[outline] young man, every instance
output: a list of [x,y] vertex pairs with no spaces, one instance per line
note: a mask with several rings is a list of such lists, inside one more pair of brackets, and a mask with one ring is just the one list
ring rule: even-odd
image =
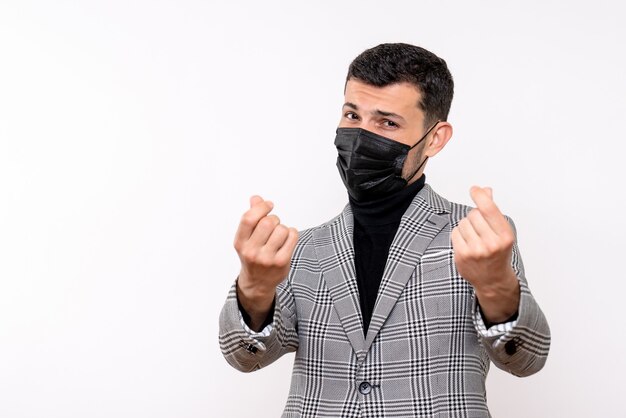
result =
[[220,344],[226,360],[238,370],[249,372],[269,364],[287,352],[296,351],[291,387],[283,417],[489,417],[484,386],[490,362],[519,377],[540,371],[547,359],[550,337],[547,321],[528,289],[512,223],[494,204],[490,188],[471,187],[470,193],[476,208],[449,202],[426,185],[423,173],[427,159],[435,155],[449,142],[453,127],[446,121],[453,94],[453,81],[444,61],[423,48],[405,44],[383,44],[363,52],[350,64],[345,89],[345,101],[335,141],[338,152],[337,165],[350,199],[342,214],[321,226],[301,232],[285,227],[272,212],[273,204],[256,195],[250,199],[250,209],[243,215],[234,243],[241,260],[241,271],[220,315]]

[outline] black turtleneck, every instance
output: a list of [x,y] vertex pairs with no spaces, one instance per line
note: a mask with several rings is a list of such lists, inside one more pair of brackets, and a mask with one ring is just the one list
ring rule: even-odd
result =
[[391,244],[399,227],[402,216],[410,205],[413,199],[425,184],[425,178],[423,174],[419,179],[402,190],[387,197],[371,201],[357,201],[351,197],[349,198],[354,218],[354,224],[353,243],[355,255],[355,269],[361,309],[364,323],[364,335],[368,329]]

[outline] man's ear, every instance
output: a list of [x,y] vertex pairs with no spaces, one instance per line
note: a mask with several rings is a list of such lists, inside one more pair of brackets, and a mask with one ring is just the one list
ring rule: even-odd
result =
[[451,138],[453,131],[452,125],[445,121],[441,121],[436,127],[433,131],[429,140],[424,150],[424,156],[432,157],[441,151],[445,146]]

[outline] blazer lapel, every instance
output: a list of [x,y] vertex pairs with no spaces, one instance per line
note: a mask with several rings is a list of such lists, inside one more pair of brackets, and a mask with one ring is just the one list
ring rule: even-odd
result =
[[321,270],[335,308],[345,332],[359,360],[362,361],[366,355],[362,316],[359,303],[355,269],[354,264],[353,231],[353,217],[351,209],[348,204],[342,213],[325,227],[316,229],[314,233],[314,243]]
[[405,286],[419,263],[423,254],[437,234],[449,223],[449,217],[445,215],[449,211],[449,202],[437,195],[429,186],[425,185],[415,198],[403,216],[399,227],[390,248],[372,317],[367,334],[364,348],[367,352],[375,338],[403,291]]

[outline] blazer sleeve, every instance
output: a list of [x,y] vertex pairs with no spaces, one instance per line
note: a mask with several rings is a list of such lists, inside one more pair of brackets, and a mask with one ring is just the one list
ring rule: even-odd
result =
[[[545,316],[531,293],[525,276],[524,269],[517,242],[513,245],[512,264],[518,278],[520,287],[520,298],[517,319],[505,325],[504,330],[497,332],[484,332],[484,326],[481,322],[478,304],[475,298],[474,324],[478,332],[479,337],[491,360],[498,368],[520,377],[532,375],[542,369],[547,359],[550,345],[550,329]],[[515,225],[511,219],[507,218],[510,223],[515,231]]]
[[268,327],[269,333],[258,333],[252,334],[247,331],[241,321],[241,316],[237,301],[236,282],[231,288],[219,317],[219,342],[222,353],[229,364],[238,370],[244,372],[252,372],[272,363],[286,353],[296,350],[298,346],[297,321],[293,299],[288,281],[286,280],[277,287],[275,304],[272,323]]

